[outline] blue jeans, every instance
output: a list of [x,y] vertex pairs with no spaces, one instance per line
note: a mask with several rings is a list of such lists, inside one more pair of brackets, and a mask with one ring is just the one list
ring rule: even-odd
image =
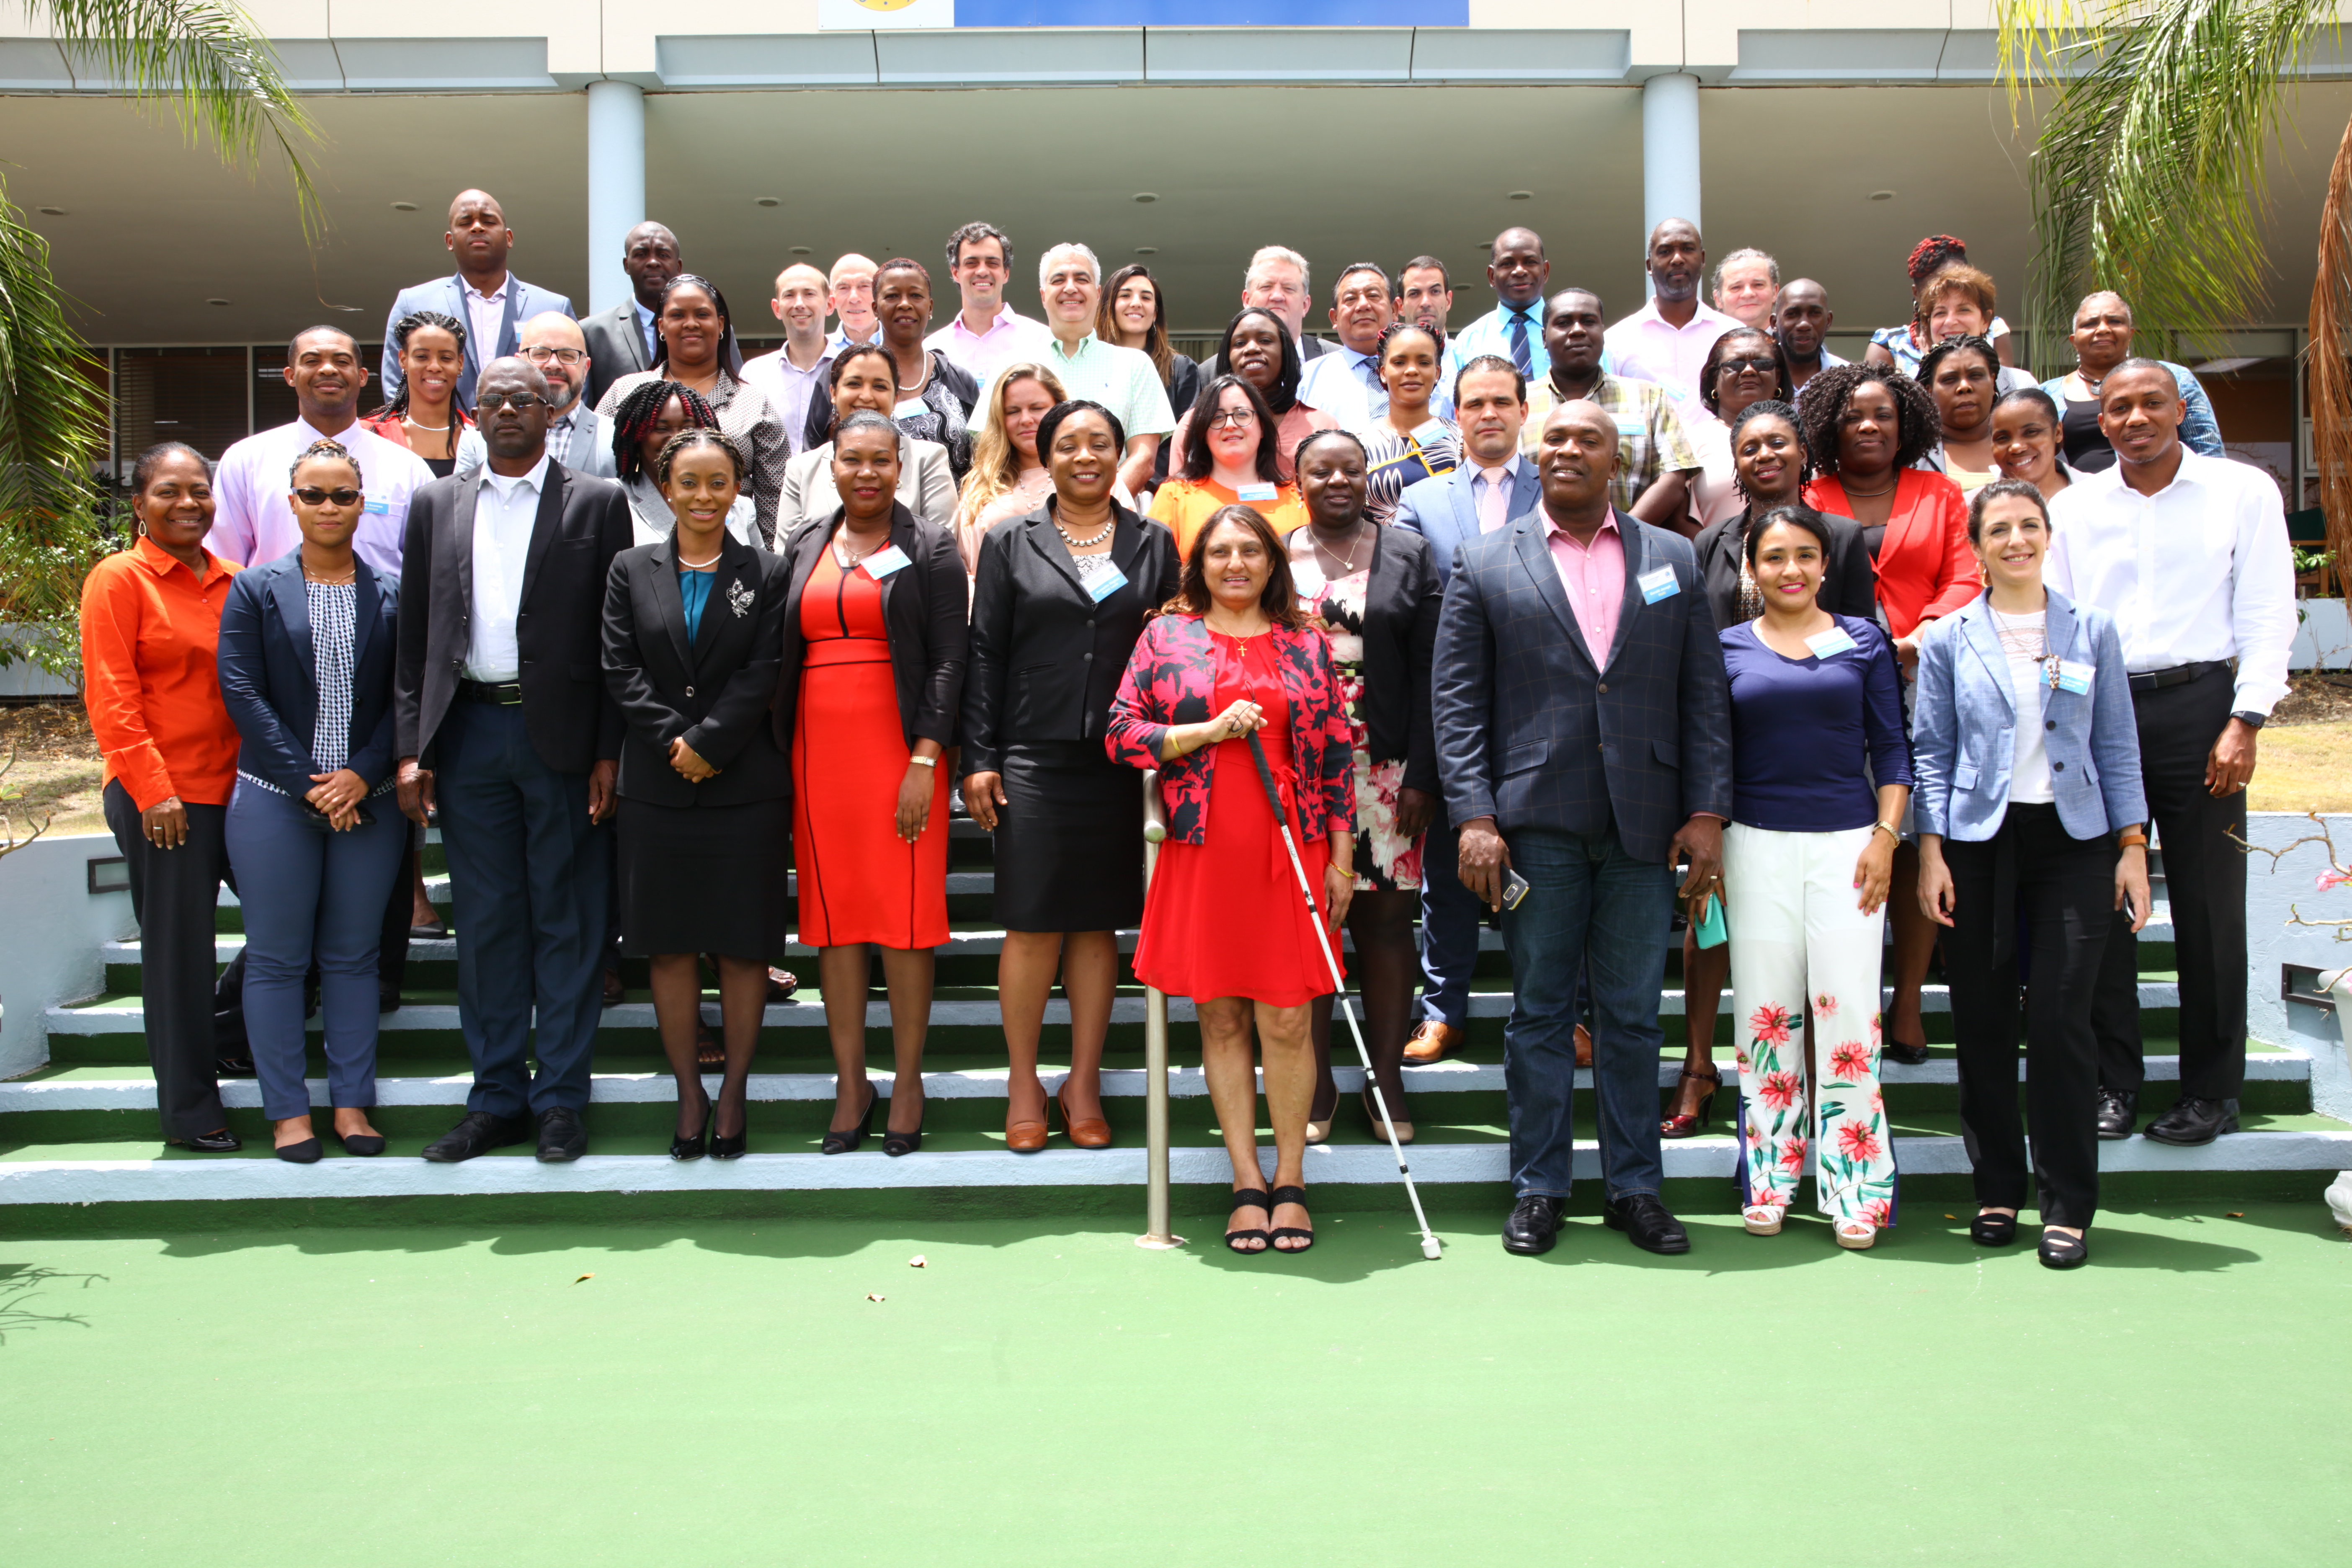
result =
[[376,820],[339,834],[306,811],[302,802],[239,779],[226,814],[226,842],[235,869],[246,931],[243,1000],[247,1031],[267,1114],[272,1121],[308,1115],[312,1108],[305,1076],[304,979],[314,961],[318,966],[331,1104],[340,1109],[373,1107],[379,1020],[377,972],[383,913],[390,892],[405,862],[408,826],[389,794],[363,804]]
[[460,1023],[476,1074],[467,1109],[509,1118],[560,1108],[583,1111],[588,1103],[612,892],[611,830],[588,819],[587,773],[561,773],[542,762],[530,739],[520,706],[491,706],[461,699],[452,703],[436,738],[436,795],[451,880],[453,924],[457,937]]
[[1421,961],[1424,978],[1420,1004],[1420,1018],[1439,1021],[1460,1029],[1468,1024],[1470,984],[1475,966],[1484,906],[1458,879],[1458,836],[1441,807],[1426,833],[1423,860]]
[[1517,910],[1503,914],[1503,931],[1513,971],[1514,1007],[1506,1030],[1506,1079],[1509,1102],[1511,1180],[1517,1194],[1567,1197],[1573,1172],[1574,1026],[1580,989],[1589,989],[1592,1009],[1599,1142],[1606,1195],[1612,1200],[1658,1190],[1662,1175],[1657,1088],[1662,1030],[1658,1016],[1674,893],[1673,873],[1665,865],[1633,858],[1613,831],[1590,835],[1523,828],[1506,836],[1513,866],[1531,886]]

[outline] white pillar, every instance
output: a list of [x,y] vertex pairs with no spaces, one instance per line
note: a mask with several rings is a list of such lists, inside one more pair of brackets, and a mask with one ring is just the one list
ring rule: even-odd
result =
[[617,307],[631,297],[631,285],[621,266],[625,239],[629,230],[646,219],[646,141],[644,95],[639,86],[617,80],[599,80],[588,86],[588,183],[589,312]]
[[1685,73],[1668,73],[1652,77],[1643,84],[1643,245],[1657,224],[1672,216],[1685,219],[1705,233],[1701,212],[1701,152],[1698,78]]

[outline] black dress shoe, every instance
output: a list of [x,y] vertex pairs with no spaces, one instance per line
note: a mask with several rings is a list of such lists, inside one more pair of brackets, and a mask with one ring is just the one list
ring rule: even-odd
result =
[[2182,1098],[2145,1130],[2147,1139],[2178,1146],[2197,1146],[2211,1142],[2218,1135],[2240,1131],[2238,1101],[2234,1099],[2218,1100],[2191,1096]]
[[421,1157],[432,1163],[457,1163],[471,1159],[494,1149],[521,1142],[529,1136],[530,1123],[522,1117],[502,1117],[481,1111],[469,1111],[454,1129],[423,1149]]
[[2137,1092],[2115,1090],[2103,1086],[2097,1091],[2095,1122],[2097,1138],[2113,1142],[2130,1137],[2137,1128]]
[[2018,1227],[2017,1216],[2013,1214],[1980,1213],[1971,1219],[1969,1229],[1970,1237],[1977,1245],[1990,1247],[2004,1247],[2015,1242]]
[[179,1139],[167,1140],[172,1145],[203,1152],[233,1152],[242,1149],[242,1139],[226,1127],[214,1131]]
[[580,1158],[588,1150],[585,1131],[577,1113],[569,1108],[555,1107],[541,1114],[539,1122],[539,1135],[536,1157],[541,1163],[566,1163]]
[[1564,1201],[1559,1197],[1530,1194],[1519,1197],[1503,1228],[1503,1241],[1507,1251],[1526,1256],[1542,1255],[1555,1245]]
[[257,1077],[257,1069],[250,1055],[220,1055],[215,1061],[215,1079]]
[[381,1156],[386,1146],[386,1140],[381,1134],[357,1134],[346,1135],[337,1131],[335,1138],[347,1154],[362,1157]]
[[2081,1267],[2088,1258],[2086,1237],[2077,1237],[2054,1229],[2045,1229],[2037,1254],[2038,1259],[2044,1267],[2055,1269],[2066,1269]]
[[1927,1047],[1924,1044],[1915,1045],[1888,1041],[1882,1046],[1882,1057],[1885,1061],[1912,1066],[1925,1065],[1930,1058]]
[[1690,1245],[1685,1227],[1667,1211],[1656,1194],[1642,1193],[1609,1202],[1604,1206],[1604,1222],[1609,1227],[1625,1232],[1636,1247],[1658,1255],[1678,1255],[1689,1252]]
[[305,1164],[317,1163],[320,1159],[322,1151],[320,1142],[316,1135],[292,1143],[276,1146],[274,1152],[276,1158],[289,1163]]
[[400,1009],[403,1005],[402,992],[396,987],[382,986],[379,990],[379,1012],[383,1015],[388,1015]]
[[437,920],[432,922],[412,924],[408,933],[411,940],[428,941],[446,940],[449,935],[449,929],[446,922]]

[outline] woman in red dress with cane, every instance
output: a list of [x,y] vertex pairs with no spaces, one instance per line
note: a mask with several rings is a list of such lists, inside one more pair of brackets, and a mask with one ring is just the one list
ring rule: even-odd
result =
[[[1250,508],[1233,505],[1213,514],[1192,543],[1177,595],[1143,631],[1113,707],[1106,743],[1113,759],[1160,772],[1170,826],[1147,900],[1134,967],[1139,979],[1164,993],[1195,999],[1205,1074],[1234,1169],[1234,1207],[1226,1241],[1237,1252],[1303,1251],[1314,1242],[1303,1184],[1306,1130],[1316,1071],[1308,1025],[1310,1003],[1333,988],[1314,919],[1335,931],[1352,897],[1354,841],[1349,732],[1325,641],[1296,605],[1288,564],[1275,531]],[[1310,882],[1321,884],[1313,915],[1299,896],[1278,823],[1249,750],[1253,732],[1263,745]],[[1263,1050],[1267,1108],[1277,1147],[1273,1191],[1266,1191],[1257,1150],[1252,1026]]]

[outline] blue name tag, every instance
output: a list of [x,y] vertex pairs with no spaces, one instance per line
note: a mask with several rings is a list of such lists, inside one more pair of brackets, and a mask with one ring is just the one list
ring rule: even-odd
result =
[[377,515],[387,515],[390,510],[388,502],[381,500],[370,500],[363,503],[363,512]]
[[910,564],[909,557],[897,545],[890,545],[866,557],[860,564],[873,580],[880,581],[898,570]]
[[1274,502],[1277,497],[1277,486],[1270,483],[1257,483],[1238,487],[1235,492],[1239,502]]
[[2053,684],[2057,689],[2079,695],[2087,695],[2091,692],[2095,666],[2088,662],[2081,661],[2060,660],[2053,676]]
[[1654,604],[1679,593],[1679,584],[1672,566],[1664,566],[1641,575],[1637,581],[1645,604]]
[[1444,421],[1433,417],[1412,432],[1412,440],[1423,448],[1433,446],[1444,438],[1448,433]]
[[1111,565],[1089,581],[1088,589],[1092,600],[1098,604],[1125,585],[1129,580],[1117,565]]
[[1619,416],[1614,422],[1621,437],[1637,437],[1645,435],[1649,428],[1645,417]]
[[1843,627],[1833,626],[1829,630],[1805,639],[1806,645],[1817,659],[1826,659],[1839,654],[1855,649],[1858,645]]

